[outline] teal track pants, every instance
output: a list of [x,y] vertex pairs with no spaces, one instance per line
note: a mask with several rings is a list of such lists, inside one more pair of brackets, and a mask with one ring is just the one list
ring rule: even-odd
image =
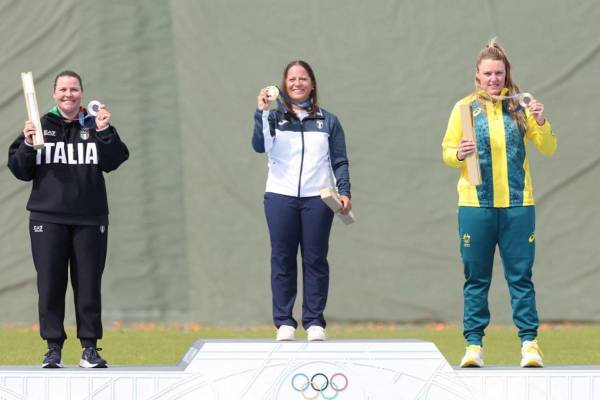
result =
[[510,294],[513,320],[518,329],[521,341],[532,340],[536,337],[539,323],[535,301],[535,292],[532,280],[532,271],[535,253],[535,206],[530,206],[503,208],[464,207],[460,206],[458,212],[460,251],[464,266],[465,283],[463,291],[464,295],[464,336],[468,343],[482,345],[483,332],[490,322],[490,314],[488,304],[488,292],[491,284],[493,263],[496,244],[499,249]]

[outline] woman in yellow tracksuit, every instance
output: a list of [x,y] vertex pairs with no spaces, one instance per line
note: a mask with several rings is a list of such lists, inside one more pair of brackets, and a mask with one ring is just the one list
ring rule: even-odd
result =
[[[461,175],[458,184],[459,201],[458,220],[461,256],[463,261],[465,277],[464,292],[464,336],[467,342],[466,352],[460,367],[483,367],[482,337],[490,319],[488,299],[495,248],[499,248],[509,289],[514,322],[518,329],[522,345],[521,367],[542,367],[543,363],[536,339],[539,322],[535,302],[535,292],[532,277],[535,248],[535,209],[527,150],[527,142],[531,142],[543,154],[549,156],[555,152],[557,143],[550,124],[545,118],[543,104],[533,98],[525,105],[517,85],[512,81],[510,64],[504,50],[492,39],[481,51],[476,61],[475,92],[457,102],[451,113],[442,145],[444,162],[451,167],[461,169]],[[469,184],[465,158],[476,151],[479,157],[482,183],[476,186]],[[464,104],[470,105],[476,142],[463,138],[460,108]]]

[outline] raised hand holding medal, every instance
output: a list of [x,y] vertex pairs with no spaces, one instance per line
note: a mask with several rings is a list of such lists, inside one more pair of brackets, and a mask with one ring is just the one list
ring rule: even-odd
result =
[[106,105],[97,100],[92,100],[88,105],[87,110],[90,115],[95,116],[96,130],[101,130],[105,129],[109,126],[111,115],[106,106]]
[[260,90],[257,100],[258,100],[258,108],[262,111],[267,110],[271,106],[272,102],[276,100],[279,96],[280,92],[277,86],[271,85],[273,86],[268,86]]

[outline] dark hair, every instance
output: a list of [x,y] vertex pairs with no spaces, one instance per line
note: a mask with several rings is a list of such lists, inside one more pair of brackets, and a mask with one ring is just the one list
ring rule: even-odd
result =
[[54,84],[54,90],[56,90],[56,88],[57,82],[60,77],[72,77],[77,79],[80,85],[81,89],[81,91],[83,91],[83,87],[82,80],[80,76],[80,75],[73,71],[69,70],[66,70],[61,72],[55,77]]
[[291,67],[298,65],[305,69],[313,83],[313,89],[309,95],[309,99],[311,103],[311,107],[307,110],[309,114],[314,115],[318,108],[318,96],[317,83],[314,72],[310,65],[306,62],[302,60],[294,60],[287,64],[283,72],[281,86],[281,90],[284,92],[285,96],[282,96],[284,106],[286,109],[286,114],[296,115],[295,114],[292,109],[292,105],[289,101],[289,93],[287,92],[287,88],[286,81],[287,75]]

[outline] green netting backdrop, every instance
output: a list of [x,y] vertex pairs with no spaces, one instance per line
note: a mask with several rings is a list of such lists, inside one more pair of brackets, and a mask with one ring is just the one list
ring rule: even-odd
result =
[[[6,152],[26,119],[19,72],[33,71],[41,110],[50,109],[53,76],[63,69],[74,69],[83,75],[85,101],[98,98],[110,106],[114,123],[132,152],[130,160],[107,177],[110,203],[109,254],[103,284],[104,320],[192,321],[235,324],[270,322],[269,245],[262,204],[267,165],[265,156],[252,152],[250,141],[257,93],[262,86],[279,83],[282,69],[291,59],[305,59],[315,68],[322,106],[339,116],[347,136],[356,224],[347,226],[335,221],[330,248],[331,284],[327,315],[330,320],[443,321],[459,322],[462,315],[462,279],[456,211],[458,173],[441,162],[441,142],[452,104],[472,90],[475,56],[494,35],[508,50],[516,83],[543,101],[560,143],[553,158],[530,154],[537,207],[537,255],[534,273],[541,319],[600,321],[599,275],[600,133],[600,7],[596,1],[409,1],[309,0],[298,2],[269,0],[245,1],[40,0],[32,1],[0,0],[0,145]],[[3,162],[0,171],[0,323],[37,321],[35,274],[30,254],[25,205],[31,184],[15,180]],[[494,322],[510,322],[510,305],[500,263],[497,259],[490,299]],[[67,318],[74,320],[71,303]]]

